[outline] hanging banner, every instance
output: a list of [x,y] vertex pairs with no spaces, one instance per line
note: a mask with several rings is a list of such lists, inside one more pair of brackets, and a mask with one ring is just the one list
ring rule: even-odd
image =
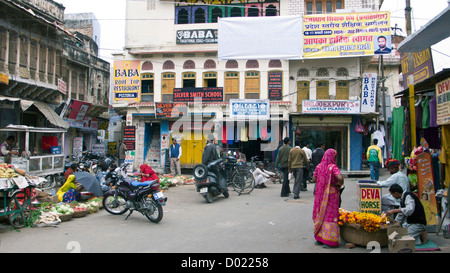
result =
[[391,41],[390,12],[386,11],[382,12],[352,13],[318,14],[320,15],[303,15],[303,33],[304,37],[303,50],[303,58],[318,58],[349,57],[364,56],[378,54],[391,54]]
[[130,103],[139,102],[140,100],[141,89],[140,68],[140,61],[114,61],[113,80],[113,101],[122,101],[124,100]]
[[361,113],[372,113],[376,111],[376,93],[377,85],[377,74],[375,73],[363,73],[362,83],[361,104]]
[[436,216],[438,212],[437,207],[437,202],[435,194],[434,178],[433,174],[432,157],[429,152],[425,152],[418,155],[416,159],[417,161],[417,174],[418,196],[424,208],[427,222],[427,225],[437,225]]
[[450,124],[450,78],[447,78],[447,79],[440,82],[436,84],[436,104],[437,124],[440,125],[445,125]]
[[264,16],[260,17],[231,17],[218,19],[218,60],[259,59],[281,59],[285,60],[294,59],[301,59],[302,51],[302,23],[301,16]]

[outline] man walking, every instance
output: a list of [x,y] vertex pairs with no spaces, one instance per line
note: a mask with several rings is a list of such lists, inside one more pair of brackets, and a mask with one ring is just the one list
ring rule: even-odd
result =
[[308,162],[307,164],[303,166],[303,175],[301,191],[306,191],[307,189],[307,180],[309,176],[311,158],[312,156],[312,152],[310,148],[309,147],[310,144],[306,142],[303,148],[302,148],[305,152]]
[[291,143],[290,139],[286,136],[283,141],[284,145],[279,149],[277,157],[275,164],[276,170],[278,166],[279,163],[280,165],[280,169],[283,176],[283,179],[281,191],[281,197],[288,197],[288,196],[291,191],[290,192],[289,180],[288,163],[289,153],[291,149],[290,143]]
[[366,156],[369,163],[371,174],[371,179],[374,180],[379,180],[379,169],[383,161],[382,157],[381,150],[378,146],[378,139],[374,139],[373,141],[373,145],[372,145],[368,147]]
[[[174,175],[179,174],[177,175],[181,175],[180,157],[181,157],[182,153],[182,149],[180,144],[178,144],[176,138],[172,138],[172,144],[170,147],[170,169],[172,174]],[[175,171],[176,168],[176,173]]]
[[304,166],[309,163],[308,162],[307,157],[305,151],[298,145],[300,145],[300,141],[296,141],[296,146],[292,149],[290,150],[288,160],[288,166],[289,172],[292,172],[294,176],[295,180],[293,190],[294,195],[294,199],[298,199],[300,198],[299,194],[300,194],[301,187],[303,176],[303,166]]
[[119,166],[123,164],[125,159],[127,148],[125,144],[124,144],[122,140],[119,140]]

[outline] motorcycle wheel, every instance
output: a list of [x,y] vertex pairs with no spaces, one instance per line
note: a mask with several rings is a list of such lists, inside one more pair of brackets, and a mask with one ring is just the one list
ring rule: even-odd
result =
[[128,207],[126,203],[126,199],[120,194],[118,194],[116,199],[113,193],[105,193],[102,202],[103,206],[108,213],[115,215],[120,215],[128,211]]
[[213,192],[208,191],[207,193],[202,194],[205,199],[207,203],[213,203],[214,199],[214,197],[212,193]]
[[153,213],[151,215],[149,211],[144,211],[143,213],[150,221],[154,223],[158,223],[162,220],[163,216],[163,209],[161,205],[157,203],[153,200],[152,199],[148,199],[147,201],[148,205],[152,206],[153,207],[152,209]]
[[228,198],[229,197],[229,193],[228,189],[224,189],[226,190],[223,190],[223,194],[225,198]]

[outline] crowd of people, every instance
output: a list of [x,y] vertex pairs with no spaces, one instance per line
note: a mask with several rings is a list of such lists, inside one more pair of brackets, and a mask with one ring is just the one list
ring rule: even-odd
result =
[[[276,173],[265,170],[262,161],[253,172],[256,188],[265,188],[267,182],[271,180],[281,172],[282,182],[280,197],[288,197],[292,192],[294,200],[300,198],[300,191],[307,191],[307,180],[309,172],[313,172],[314,193],[314,201],[312,215],[316,245],[320,245],[325,248],[338,247],[339,243],[339,208],[341,204],[341,196],[344,186],[344,179],[336,163],[337,151],[331,148],[325,150],[325,145],[319,142],[313,152],[307,143],[301,148],[301,143],[296,140],[294,147],[291,147],[291,139],[286,136],[283,140],[283,145],[279,148],[275,163]],[[426,222],[424,209],[419,200],[411,191],[409,180],[405,174],[400,170],[400,161],[393,159],[389,159],[384,163],[391,175],[386,181],[379,181],[379,169],[383,164],[380,151],[375,140],[366,152],[371,168],[371,177],[378,185],[388,188],[390,193],[381,197],[382,211],[389,215],[396,215],[396,220],[408,229],[409,235],[415,237],[419,244],[427,241],[427,235],[425,230]],[[75,163],[65,173],[66,182],[60,189],[57,194],[61,202],[69,202],[79,199],[79,193],[82,187],[76,183],[74,173],[78,169]],[[202,163],[206,165],[218,158],[214,136],[209,134],[202,158]],[[170,148],[171,161],[171,169],[173,173],[181,174],[179,163],[179,158],[181,154],[181,146],[174,140]],[[147,164],[142,164],[139,168],[139,176],[141,181],[158,180],[158,174]],[[290,187],[290,175],[294,181],[292,191]]]

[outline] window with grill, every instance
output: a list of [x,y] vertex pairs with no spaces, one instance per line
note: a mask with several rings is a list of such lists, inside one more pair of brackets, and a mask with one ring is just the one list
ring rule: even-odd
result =
[[302,111],[302,104],[303,100],[309,100],[310,98],[310,94],[309,96],[310,90],[310,85],[308,81],[298,81],[297,84],[297,110],[300,114]]
[[154,74],[152,73],[143,73],[145,74],[141,74],[141,101],[144,102],[153,102],[154,100]]

